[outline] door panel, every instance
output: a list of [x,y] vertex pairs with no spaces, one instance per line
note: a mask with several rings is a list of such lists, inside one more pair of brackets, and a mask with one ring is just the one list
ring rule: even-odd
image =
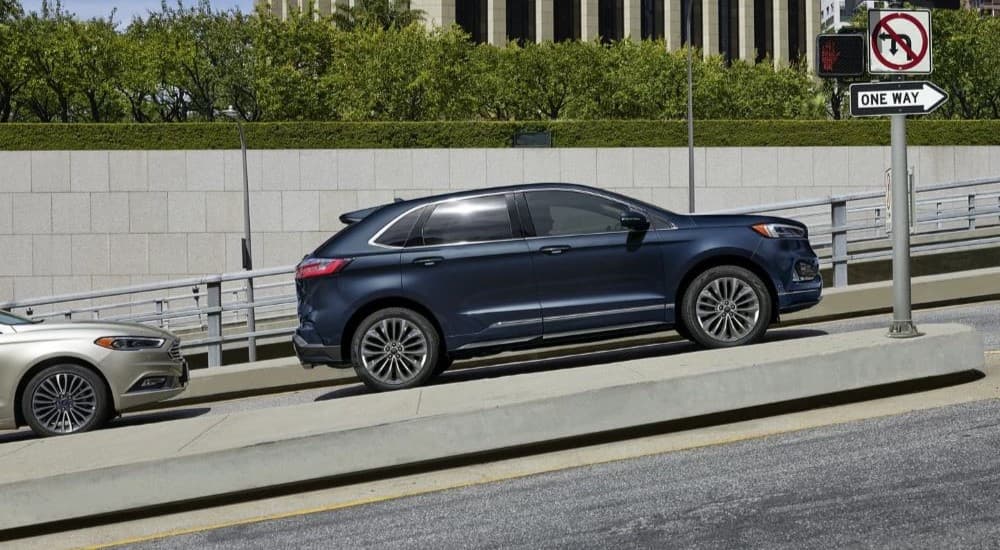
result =
[[[538,292],[544,320],[544,332],[547,337],[560,333],[642,323],[665,322],[664,297],[661,254],[655,243],[627,243],[629,233],[610,233],[600,235],[535,238],[528,240],[537,279]],[[565,247],[564,251],[557,254],[545,253],[545,248]]]
[[431,309],[441,322],[449,350],[518,341],[527,341],[541,336],[541,312],[536,293],[529,248],[523,238],[514,236],[506,195],[501,194],[439,203],[417,229],[418,235],[414,245],[403,250],[401,257],[402,285],[406,292]]
[[620,214],[632,207],[604,197],[573,191],[540,190],[526,192],[520,202],[530,214],[535,236],[527,239],[535,271],[544,324],[543,330],[546,338],[574,332],[619,328],[666,322],[663,259],[654,231],[627,231],[620,225]]

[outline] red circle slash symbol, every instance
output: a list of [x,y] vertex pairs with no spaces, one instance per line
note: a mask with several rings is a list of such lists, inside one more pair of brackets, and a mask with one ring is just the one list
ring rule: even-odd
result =
[[[879,61],[886,66],[895,70],[906,70],[914,67],[923,60],[928,50],[928,41],[927,31],[919,21],[911,15],[906,13],[893,13],[880,20],[874,27],[871,38],[872,44],[877,45],[871,49]],[[887,24],[894,19],[900,19],[908,21],[914,25],[921,35],[919,52],[914,51],[911,44]],[[880,45],[880,35],[883,31],[888,35],[890,40],[903,50],[907,54],[908,60],[904,63],[896,63],[887,59],[882,53]]]

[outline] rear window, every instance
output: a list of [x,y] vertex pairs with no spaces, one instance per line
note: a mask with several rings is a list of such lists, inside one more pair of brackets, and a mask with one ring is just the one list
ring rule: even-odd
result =
[[396,220],[383,230],[375,241],[379,245],[395,247],[404,247],[414,226],[424,208],[418,208],[413,211]]
[[495,195],[438,203],[422,228],[422,241],[424,245],[435,245],[492,241],[511,239],[513,234],[505,195]]

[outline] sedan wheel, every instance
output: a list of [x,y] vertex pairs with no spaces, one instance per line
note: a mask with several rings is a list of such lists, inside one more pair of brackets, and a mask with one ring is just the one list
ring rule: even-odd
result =
[[90,370],[77,365],[67,364],[46,368],[34,376],[29,382],[22,397],[22,413],[32,430],[43,436],[63,435],[85,431],[99,426],[108,418],[109,402],[107,391],[102,380]]
[[737,266],[720,266],[708,270],[695,278],[685,293],[683,305],[684,321],[695,341],[707,347],[728,347],[756,342],[762,337],[768,326],[771,314],[771,302],[770,295],[760,278],[750,271]]
[[439,361],[439,338],[435,329],[425,317],[411,310],[400,308],[387,308],[371,315],[362,322],[355,334],[352,344],[352,355],[358,376],[370,388],[380,391],[413,387],[421,384],[434,374]]

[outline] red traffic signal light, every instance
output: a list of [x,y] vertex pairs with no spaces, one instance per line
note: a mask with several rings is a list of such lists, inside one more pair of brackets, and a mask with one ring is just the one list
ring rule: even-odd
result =
[[817,57],[816,74],[821,77],[858,76],[865,74],[865,62],[866,52],[864,35],[858,34],[819,34],[817,38]]

